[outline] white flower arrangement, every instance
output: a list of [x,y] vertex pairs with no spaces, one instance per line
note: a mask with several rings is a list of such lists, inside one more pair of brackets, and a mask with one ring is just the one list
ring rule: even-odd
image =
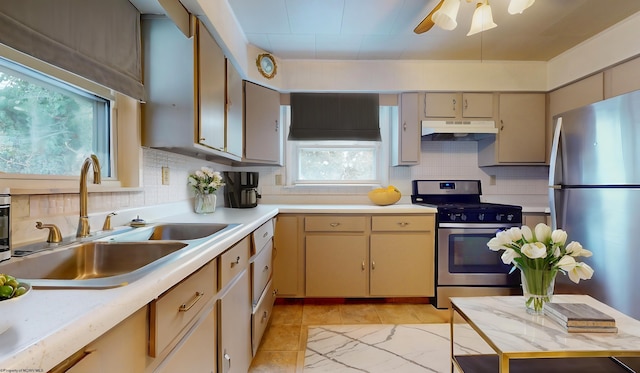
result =
[[567,274],[572,281],[578,284],[580,280],[590,279],[595,271],[585,263],[576,261],[576,257],[588,257],[592,255],[591,251],[584,249],[579,242],[573,241],[566,245],[567,233],[560,229],[552,231],[550,227],[543,223],[539,223],[532,232],[528,226],[516,227],[503,231],[498,232],[495,237],[490,240],[487,245],[493,251],[505,250],[501,257],[502,261],[506,264],[513,264],[512,272],[516,267],[522,270],[532,269],[558,271]]
[[219,171],[214,171],[207,167],[201,167],[200,170],[195,171],[195,173],[188,176],[188,184],[196,193],[207,194],[211,194],[215,192],[220,187],[225,185],[225,184]]
[[516,227],[499,232],[486,245],[493,251],[505,250],[501,257],[504,263],[513,265],[511,272],[518,268],[521,272],[523,291],[528,312],[534,314],[543,314],[544,304],[550,302],[557,271],[568,274],[569,278],[577,284],[581,280],[591,279],[594,271],[588,264],[576,261],[576,257],[588,257],[592,255],[591,251],[584,249],[579,242],[573,241],[566,245],[567,233],[559,229],[552,231],[550,227],[543,223],[539,223],[532,232],[528,226]]

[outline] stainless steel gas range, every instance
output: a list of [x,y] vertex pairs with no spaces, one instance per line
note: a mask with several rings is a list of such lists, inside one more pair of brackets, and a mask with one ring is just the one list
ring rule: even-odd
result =
[[504,264],[500,257],[501,253],[492,251],[487,246],[488,241],[500,230],[522,225],[522,206],[488,203],[480,202],[481,190],[480,180],[412,180],[412,203],[437,207],[436,230],[436,308],[449,308],[449,297],[458,296],[505,295],[521,293],[520,279],[517,271],[509,275],[510,266]]

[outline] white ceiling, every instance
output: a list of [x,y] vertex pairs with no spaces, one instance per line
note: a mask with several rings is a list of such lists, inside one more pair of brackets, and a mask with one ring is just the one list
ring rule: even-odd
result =
[[[538,0],[522,14],[510,15],[507,11],[509,0],[490,0],[494,21],[499,27],[471,36],[467,36],[476,1],[462,0],[457,18],[458,26],[454,31],[446,31],[435,26],[428,32],[418,35],[412,31],[440,0],[227,0],[249,42],[281,59],[385,60],[503,60],[546,61],[639,11],[640,0]],[[157,8],[156,0],[129,0],[144,13],[154,13]]]

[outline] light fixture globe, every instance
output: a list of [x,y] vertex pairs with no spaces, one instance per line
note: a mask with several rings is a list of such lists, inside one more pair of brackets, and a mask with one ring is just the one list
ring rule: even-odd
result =
[[491,29],[497,27],[492,18],[492,10],[487,1],[479,2],[478,3],[473,15],[470,30],[467,35],[468,36]]
[[432,16],[432,21],[441,28],[447,30],[452,30],[456,28],[457,24],[456,19],[457,15],[460,5],[460,0],[444,0],[442,6]]
[[536,1],[534,0],[511,0],[509,4],[508,9],[509,14],[513,15],[516,14],[520,14],[526,9],[532,5]]

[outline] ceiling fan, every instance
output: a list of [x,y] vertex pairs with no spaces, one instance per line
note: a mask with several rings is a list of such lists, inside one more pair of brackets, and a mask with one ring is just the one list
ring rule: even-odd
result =
[[[429,31],[435,24],[446,30],[453,30],[457,25],[456,19],[461,0],[440,0],[427,16],[418,24],[414,30],[417,35]],[[493,28],[497,26],[493,21],[489,0],[466,0],[467,3],[474,1],[476,2],[476,9],[473,15],[471,28],[467,36]],[[510,0],[508,11],[511,14],[521,13],[535,2],[535,0]]]

